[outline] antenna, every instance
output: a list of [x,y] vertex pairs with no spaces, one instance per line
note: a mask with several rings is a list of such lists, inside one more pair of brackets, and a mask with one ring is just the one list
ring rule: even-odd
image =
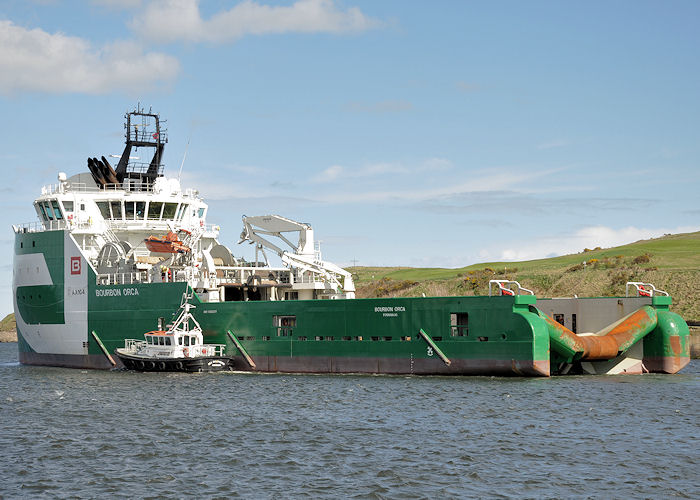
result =
[[188,138],[188,143],[187,141],[186,147],[181,164],[178,175],[178,181],[180,181],[182,171],[186,157],[190,142],[190,138]]

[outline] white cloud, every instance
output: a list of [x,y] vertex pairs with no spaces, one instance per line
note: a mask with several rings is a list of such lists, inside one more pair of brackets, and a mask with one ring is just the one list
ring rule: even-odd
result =
[[334,165],[329,167],[316,176],[312,178],[312,182],[321,183],[333,182],[337,179],[342,175],[344,170],[342,166],[338,165]]
[[366,16],[356,6],[341,11],[332,0],[299,0],[290,6],[273,6],[263,5],[251,0],[246,0],[227,10],[220,12],[205,20],[201,16],[198,0],[156,0],[148,5],[145,10],[132,20],[131,27],[142,37],[161,42],[172,42],[180,40],[195,42],[223,43],[232,41],[246,35],[276,34],[293,32],[300,33],[346,33],[363,31],[379,25],[378,21]]
[[356,179],[378,177],[383,175],[400,174],[416,174],[426,172],[431,172],[444,171],[450,169],[453,165],[449,160],[442,158],[430,158],[415,166],[408,166],[397,163],[383,162],[368,164],[358,168],[352,169],[337,165],[329,167],[316,176],[312,177],[311,181],[317,183],[328,183],[338,181],[345,181],[349,179]]
[[141,6],[143,0],[91,0],[91,3],[105,7],[115,9],[133,9]]
[[95,49],[87,40],[58,33],[51,34],[39,29],[28,29],[15,25],[10,21],[0,21],[0,93],[10,94],[25,91],[35,91],[55,93],[71,92],[93,94],[102,94],[114,91],[142,91],[160,82],[168,82],[176,76],[180,65],[176,59],[166,54],[153,52],[145,53],[139,45],[133,42],[117,42]]
[[588,226],[568,235],[559,233],[556,237],[544,237],[533,242],[529,241],[513,247],[484,249],[480,255],[488,260],[511,261],[520,261],[544,258],[550,256],[572,254],[580,252],[585,248],[593,248],[597,247],[608,248],[628,244],[640,240],[660,237],[666,234],[674,234],[700,231],[700,226],[681,226],[673,228],[638,228],[633,226],[617,229],[604,226]]

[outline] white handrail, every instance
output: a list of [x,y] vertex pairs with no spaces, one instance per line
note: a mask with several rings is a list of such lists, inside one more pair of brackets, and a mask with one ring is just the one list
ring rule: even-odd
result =
[[626,297],[629,297],[629,290],[632,285],[635,289],[636,295],[637,297],[642,296],[652,297],[658,295],[668,296],[669,294],[663,290],[657,289],[654,285],[650,283],[638,282],[627,282],[626,284],[625,293]]
[[[524,292],[530,295],[534,295],[534,292],[521,286],[517,281],[503,280],[489,280],[489,296],[492,296],[492,285],[497,285],[498,289],[499,295],[519,295]],[[518,288],[516,291],[511,290],[507,285],[514,285]]]

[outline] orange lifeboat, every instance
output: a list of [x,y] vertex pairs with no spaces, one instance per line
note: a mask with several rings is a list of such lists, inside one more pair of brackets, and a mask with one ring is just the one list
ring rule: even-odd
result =
[[170,231],[163,237],[157,237],[152,235],[144,240],[147,248],[152,252],[163,253],[186,253],[191,251],[190,247],[184,245],[182,241],[179,240],[177,234],[171,231]]

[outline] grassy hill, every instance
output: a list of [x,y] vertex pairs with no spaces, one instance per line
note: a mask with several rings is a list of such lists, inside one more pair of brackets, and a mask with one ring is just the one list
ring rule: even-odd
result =
[[8,314],[0,323],[0,332],[13,331],[16,329],[14,314]]
[[488,280],[493,279],[506,279],[518,281],[541,297],[566,296],[624,296],[626,281],[640,281],[649,282],[671,294],[674,300],[673,309],[688,320],[700,320],[700,232],[665,236],[612,248],[585,249],[580,253],[552,258],[518,262],[495,262],[478,264],[457,269],[389,267],[357,267],[348,269],[355,277],[359,297],[435,296],[440,295],[488,295]]
[[[585,249],[580,253],[552,258],[518,262],[496,262],[477,264],[457,269],[392,267],[361,267],[347,268],[354,274],[358,298],[378,297],[461,295],[487,295],[489,279],[506,279],[518,281],[541,297],[568,296],[624,296],[626,281],[640,281],[653,283],[657,287],[670,293],[674,300],[673,310],[680,314],[688,321],[700,321],[700,232],[671,235],[607,249]],[[10,314],[0,322],[0,332],[15,330],[14,314]]]

